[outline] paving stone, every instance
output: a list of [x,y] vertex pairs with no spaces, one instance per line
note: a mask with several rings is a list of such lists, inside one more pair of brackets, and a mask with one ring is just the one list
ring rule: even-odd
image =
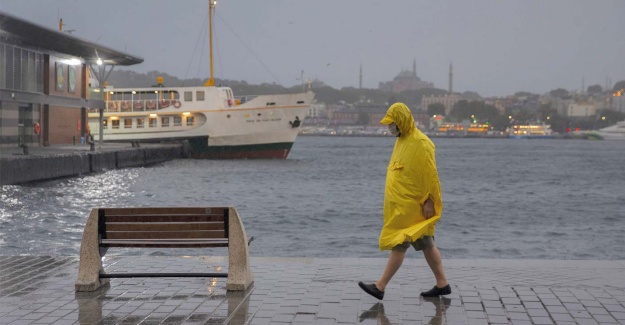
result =
[[568,314],[555,313],[551,313],[550,315],[553,320],[557,323],[560,324],[560,322],[575,322],[572,316]]
[[609,315],[593,315],[593,318],[598,322],[601,324],[617,324],[619,323],[616,319]]
[[543,325],[554,324],[552,320],[548,317],[531,317],[531,322],[532,320],[533,324],[539,325]]
[[510,324],[510,323],[509,319],[505,316],[497,315],[488,315],[488,322],[491,324]]

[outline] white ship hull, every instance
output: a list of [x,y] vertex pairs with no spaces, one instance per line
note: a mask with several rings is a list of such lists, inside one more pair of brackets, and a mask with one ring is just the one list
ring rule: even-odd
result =
[[602,137],[606,140],[625,140],[625,121],[621,121],[614,125],[598,130],[596,133]]

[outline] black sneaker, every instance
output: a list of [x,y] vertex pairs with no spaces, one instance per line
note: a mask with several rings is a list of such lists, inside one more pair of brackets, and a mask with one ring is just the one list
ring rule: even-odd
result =
[[449,284],[442,288],[437,288],[439,287],[435,286],[431,289],[428,291],[421,292],[420,296],[427,297],[437,297],[443,295],[447,295],[451,293],[452,292]]
[[375,283],[370,284],[366,284],[362,282],[358,282],[359,287],[365,292],[379,300],[382,300],[384,296],[384,292],[379,290],[375,284]]

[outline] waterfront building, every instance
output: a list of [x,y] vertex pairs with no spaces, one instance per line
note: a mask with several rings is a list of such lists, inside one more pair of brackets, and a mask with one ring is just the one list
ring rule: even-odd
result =
[[620,91],[613,93],[611,99],[612,103],[611,108],[614,111],[622,113],[625,113],[625,97],[624,90],[621,89]]
[[437,95],[423,96],[421,102],[421,106],[423,110],[427,111],[429,105],[439,103],[445,106],[445,115],[449,115],[452,109],[457,102],[462,99],[461,95],[452,93],[453,94]]
[[61,23],[59,30],[51,29],[0,11],[0,90],[0,147],[23,146],[45,146],[59,144],[71,144],[85,136],[88,131],[86,121],[87,109],[104,109],[101,92],[94,92],[94,85],[89,82],[91,76],[98,76],[100,80],[105,81],[105,71],[116,65],[130,65],[141,63],[143,59],[76,37],[62,31]]
[[327,114],[326,105],[322,103],[318,103],[310,105],[307,115],[307,118],[323,118],[327,117]]
[[571,117],[587,117],[591,116],[596,115],[597,108],[595,104],[590,102],[582,101],[575,102],[571,102],[567,107],[566,116]]

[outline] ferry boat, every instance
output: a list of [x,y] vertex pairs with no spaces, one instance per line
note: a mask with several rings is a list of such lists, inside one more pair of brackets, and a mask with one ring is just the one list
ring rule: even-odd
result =
[[551,125],[549,125],[542,123],[544,124],[513,125],[509,130],[509,134],[510,138],[515,139],[550,139],[555,137],[551,129]]
[[[103,140],[109,142],[155,142],[177,140],[185,140],[191,145],[191,157],[213,159],[263,158],[273,158],[286,159],[297,136],[301,125],[315,96],[311,91],[295,94],[267,95],[235,97],[230,87],[215,87],[212,59],[212,42],[210,42],[210,78],[203,86],[191,87],[164,87],[161,78],[154,87],[120,89],[109,87],[105,88],[104,99],[106,104],[100,124],[100,114],[98,110],[90,110],[88,116],[90,131],[94,134],[99,134],[102,125]],[[210,40],[212,40],[212,18],[216,0],[209,0],[209,12]]]
[[596,131],[596,133],[602,137],[603,139],[610,140],[625,140],[625,121],[623,121],[616,123],[616,124]]

